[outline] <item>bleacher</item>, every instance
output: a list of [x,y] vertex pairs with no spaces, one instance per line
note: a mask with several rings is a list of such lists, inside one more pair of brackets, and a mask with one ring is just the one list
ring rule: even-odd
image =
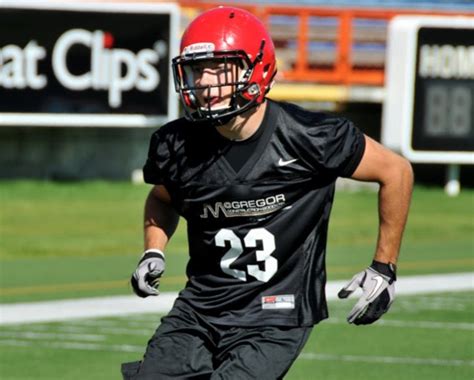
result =
[[[387,27],[387,20],[355,19],[353,25],[352,63],[354,67],[383,67],[385,56],[385,35]],[[340,25],[338,17],[323,17],[311,16],[308,21],[307,63],[309,68],[331,67],[337,59],[337,41]],[[269,28],[276,45],[277,55],[285,66],[280,69],[287,70],[296,65],[296,57],[294,53],[298,46],[298,16],[279,16],[269,16]]]
[[215,2],[211,1],[180,0],[180,4],[184,14],[190,20],[200,11],[224,4],[234,5],[243,7],[260,17],[270,30],[276,47],[279,71],[278,81],[286,85],[271,91],[274,97],[295,100],[305,99],[309,101],[350,101],[356,98],[363,101],[382,102],[381,90],[384,84],[384,72],[387,30],[390,20],[397,15],[474,15],[474,2],[461,0],[447,1],[417,1],[399,0],[386,2],[381,0],[343,1],[306,0],[295,2],[284,0],[277,0],[253,2],[244,0]]
[[[346,0],[298,0],[298,2],[286,0],[259,0],[258,4],[265,5],[286,5],[309,6],[353,7],[355,6],[367,8],[420,9],[443,10],[460,10],[458,11],[474,10],[474,4],[472,0],[387,0],[360,0],[356,1]],[[250,0],[222,0],[222,4],[230,3],[235,4],[255,4],[255,2]]]

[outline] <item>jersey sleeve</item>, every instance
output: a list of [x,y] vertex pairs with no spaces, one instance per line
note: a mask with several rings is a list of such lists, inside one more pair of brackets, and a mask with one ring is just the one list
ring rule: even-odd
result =
[[168,178],[167,170],[170,160],[170,154],[164,134],[159,130],[152,135],[150,141],[147,160],[143,168],[144,179],[146,183],[158,185],[159,184],[165,184],[167,176]]
[[309,139],[309,143],[312,147],[314,166],[316,170],[324,172],[332,177],[350,177],[358,166],[363,156],[365,149],[365,138],[363,133],[349,120],[342,118],[333,118],[320,125],[308,129]]

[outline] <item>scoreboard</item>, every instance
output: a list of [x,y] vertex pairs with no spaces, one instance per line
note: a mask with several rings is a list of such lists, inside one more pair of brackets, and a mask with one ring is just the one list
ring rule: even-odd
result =
[[388,46],[386,60],[386,93],[383,112],[382,143],[390,148],[399,151],[413,163],[474,164],[474,18],[462,17],[442,17],[400,16],[393,19],[389,27]]

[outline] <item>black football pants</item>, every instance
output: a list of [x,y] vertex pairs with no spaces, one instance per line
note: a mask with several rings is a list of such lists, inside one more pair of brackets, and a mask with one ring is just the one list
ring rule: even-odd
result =
[[252,379],[265,380],[275,380],[283,377],[297,357],[310,335],[312,327],[280,327],[276,326],[242,327],[217,326],[206,321],[198,314],[184,308],[174,308],[170,315],[165,317],[148,344],[143,361],[122,364],[122,373],[125,380],[211,379],[242,380]]

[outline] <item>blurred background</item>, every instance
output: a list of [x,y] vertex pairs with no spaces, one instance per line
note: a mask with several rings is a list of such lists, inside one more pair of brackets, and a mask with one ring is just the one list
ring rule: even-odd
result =
[[[409,280],[388,315],[371,327],[348,326],[344,319],[352,303],[330,300],[331,319],[318,326],[287,379],[428,379],[474,379],[474,275],[474,2],[467,0],[258,1],[128,1],[0,1],[0,210],[0,378],[5,379],[120,379],[120,363],[139,359],[151,334],[177,291],[184,286],[187,255],[186,226],[183,220],[167,250],[167,270],[158,299],[136,302],[127,281],[142,251],[142,211],[149,186],[143,184],[141,168],[146,158],[149,138],[155,129],[182,114],[169,67],[170,59],[178,54],[179,37],[189,22],[202,11],[221,5],[234,5],[251,11],[267,25],[275,43],[279,73],[268,97],[349,117],[369,136],[407,157],[415,167],[416,185],[399,265],[399,276]],[[377,231],[377,185],[339,181],[331,223],[327,261],[329,281],[346,281],[369,264],[374,250]]]

